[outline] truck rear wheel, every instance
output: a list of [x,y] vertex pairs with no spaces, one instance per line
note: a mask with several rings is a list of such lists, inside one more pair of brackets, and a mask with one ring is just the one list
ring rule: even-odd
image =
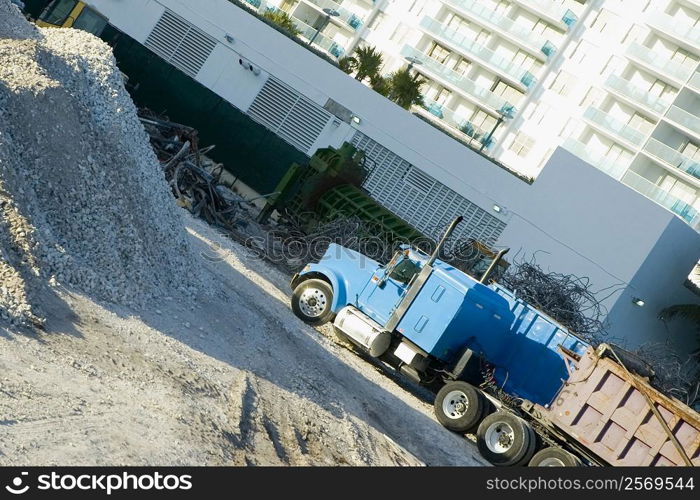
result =
[[528,466],[533,467],[573,467],[581,465],[581,461],[575,456],[561,448],[554,446],[552,447],[544,448],[535,454],[529,462]]
[[333,314],[331,308],[333,297],[333,291],[331,287],[327,282],[317,279],[310,279],[302,282],[296,287],[292,295],[291,304],[292,309],[295,315],[307,324],[316,325],[321,325],[331,321]]
[[456,381],[448,383],[441,388],[436,397],[434,404],[434,408],[437,419],[444,427],[450,430],[461,433],[470,431],[476,426],[484,415],[484,410],[486,405],[483,397],[478,390],[468,383],[461,381]]
[[492,464],[498,466],[507,466],[516,465],[527,461],[534,451],[536,440],[534,431],[524,420],[508,412],[498,411],[487,416],[480,424],[477,431],[477,446],[482,456]]

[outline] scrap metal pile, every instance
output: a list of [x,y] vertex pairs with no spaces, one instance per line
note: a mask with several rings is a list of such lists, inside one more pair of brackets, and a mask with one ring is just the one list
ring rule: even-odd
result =
[[201,218],[210,224],[232,232],[238,227],[245,224],[245,220],[249,218],[243,207],[247,202],[233,191],[220,183],[220,177],[223,170],[223,165],[215,163],[205,156],[214,146],[199,149],[198,144],[198,132],[193,128],[170,121],[146,109],[140,109],[139,117],[150,139],[151,144],[159,159],[166,178],[180,206],[187,208],[196,217]]
[[604,319],[607,312],[592,290],[590,279],[563,274],[543,271],[534,261],[518,263],[510,268],[500,280],[502,284],[514,291],[518,297],[548,314],[575,333],[592,343],[598,343],[602,341],[601,337],[605,331]]

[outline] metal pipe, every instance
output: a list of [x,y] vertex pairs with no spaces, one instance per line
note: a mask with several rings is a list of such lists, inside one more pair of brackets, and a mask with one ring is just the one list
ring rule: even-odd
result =
[[480,280],[480,283],[485,284],[493,271],[499,263],[504,255],[511,249],[509,247],[504,249],[500,250],[492,262],[484,273]]
[[458,224],[462,222],[463,216],[460,215],[454,219],[439,242],[430,258],[427,263],[428,266],[432,266],[439,255],[445,244],[447,240],[452,234],[456,228]]

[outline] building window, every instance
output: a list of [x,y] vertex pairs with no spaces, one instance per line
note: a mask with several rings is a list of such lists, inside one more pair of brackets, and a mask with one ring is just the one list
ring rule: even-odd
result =
[[391,40],[399,44],[401,44],[405,38],[409,30],[407,26],[401,23],[399,23],[390,37],[390,41]]
[[687,51],[681,48],[677,48],[670,59],[682,65],[692,66],[697,63],[697,59]]
[[638,25],[634,24],[627,32],[624,37],[622,41],[623,45],[624,43],[633,42],[639,40],[644,32],[644,28]]
[[536,72],[536,61],[535,57],[524,51],[518,50],[515,54],[512,60],[513,63],[523,68],[532,72]]
[[550,106],[543,102],[538,103],[531,118],[533,122],[535,122],[540,125],[551,110]]
[[476,127],[480,128],[484,134],[488,134],[493,128],[496,122],[496,118],[495,118],[482,110],[477,110],[469,121]]
[[437,104],[441,105],[445,104],[447,100],[448,100],[452,93],[451,91],[441,86],[437,86],[428,92],[428,98],[433,100]]
[[700,146],[689,141],[681,149],[682,154],[683,154],[691,159],[696,160],[700,160]]
[[518,132],[510,148],[517,156],[522,157],[527,157],[534,146],[534,139],[528,136],[522,132]]
[[635,112],[630,118],[627,125],[645,134],[649,133],[654,126],[652,122],[651,122],[643,116]]
[[458,33],[463,31],[467,29],[470,23],[460,16],[454,13],[449,13],[446,17],[444,23],[446,27],[453,30]]
[[562,96],[565,97],[569,95],[576,81],[572,77],[572,75],[564,71],[560,71],[550,86],[550,90],[557,93]]
[[617,23],[617,16],[611,12],[605,9],[601,9],[591,25],[591,29],[602,33],[609,29],[614,27]]
[[498,80],[492,88],[492,92],[502,97],[512,104],[516,104],[520,101],[524,94],[515,88],[502,81]]
[[597,106],[602,99],[604,95],[602,91],[591,86],[580,103],[580,106],[585,109],[591,106]]
[[440,63],[444,63],[446,59],[451,55],[451,51],[440,45],[434,42],[428,53],[428,56],[434,59]]
[[463,58],[460,58],[456,63],[453,68],[453,70],[457,73],[464,76],[469,69],[471,65],[471,61],[468,60]]
[[661,80],[656,79],[651,85],[648,91],[650,95],[658,97],[663,99],[672,100],[676,92],[675,88]]
[[[377,16],[375,16],[373,20],[371,22],[368,27],[369,29],[373,30],[377,29],[380,24],[382,24],[386,17],[385,13],[380,12]],[[398,30],[398,27],[402,25],[400,23],[397,27]]]

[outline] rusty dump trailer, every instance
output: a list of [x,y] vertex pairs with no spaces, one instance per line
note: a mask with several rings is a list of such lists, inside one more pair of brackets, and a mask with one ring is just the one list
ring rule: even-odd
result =
[[[552,434],[592,462],[602,465],[627,466],[667,466],[700,465],[700,415],[685,404],[664,395],[650,385],[645,378],[632,373],[619,363],[611,347],[604,344],[597,348],[589,347],[582,356],[564,353],[569,370],[569,377],[551,404],[547,406],[532,404],[523,409]],[[682,446],[685,456],[679,451]],[[665,421],[665,427],[659,417]]]

